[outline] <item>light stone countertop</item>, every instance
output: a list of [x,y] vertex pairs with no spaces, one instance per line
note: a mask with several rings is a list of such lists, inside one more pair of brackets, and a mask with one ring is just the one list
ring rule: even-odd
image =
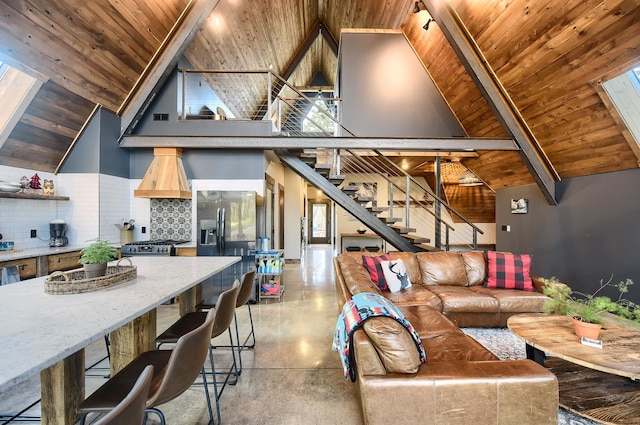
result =
[[89,244],[84,245],[69,245],[61,247],[50,247],[46,246],[21,250],[17,249],[10,251],[0,251],[0,262],[16,260],[27,258],[45,256],[77,251],[81,250]]
[[72,354],[98,339],[176,296],[227,267],[239,261],[241,257],[169,257],[140,256],[130,258],[137,267],[137,278],[100,291],[69,295],[49,295],[44,293],[44,277],[25,280],[11,285],[0,286],[0,392],[3,392]]

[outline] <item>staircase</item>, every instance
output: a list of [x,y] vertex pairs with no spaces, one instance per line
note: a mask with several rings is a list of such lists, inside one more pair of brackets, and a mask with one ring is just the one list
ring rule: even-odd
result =
[[[356,152],[349,150],[337,154],[319,150],[294,151],[282,149],[275,151],[282,161],[305,180],[323,192],[337,204],[398,250],[410,252],[442,250],[449,250],[451,239],[457,246],[461,245],[470,249],[477,249],[477,234],[482,231],[462,217],[445,202],[410,176],[382,154],[376,151]],[[357,175],[376,175],[386,179],[389,189],[388,206],[378,206],[374,199],[356,194],[360,186],[346,183],[346,174]],[[462,222],[454,225],[451,216],[458,215]],[[340,172],[341,162],[344,162],[343,168],[345,174]],[[398,217],[398,209],[403,213],[404,217]]]
[[[346,192],[338,188],[346,176],[336,175],[330,175],[331,167],[324,164],[316,164],[315,159],[307,155],[294,154],[288,150],[275,150],[280,160],[309,183],[321,190],[338,205],[350,213],[357,219],[397,249],[401,251],[415,252],[421,249],[390,227],[373,213],[373,208],[368,210],[365,206],[373,200],[354,197],[352,187],[346,186]],[[421,242],[430,242],[426,240],[415,239]]]

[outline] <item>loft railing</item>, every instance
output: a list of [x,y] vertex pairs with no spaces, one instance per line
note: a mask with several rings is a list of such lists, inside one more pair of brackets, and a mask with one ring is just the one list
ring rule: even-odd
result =
[[281,77],[267,70],[222,70],[180,69],[180,96],[179,115],[181,120],[271,120],[273,124],[273,132],[286,135],[301,137],[330,137],[336,135],[339,130],[343,136],[354,135],[351,131],[341,124],[338,117],[341,99],[333,97],[328,93],[318,92],[313,97],[299,90]]

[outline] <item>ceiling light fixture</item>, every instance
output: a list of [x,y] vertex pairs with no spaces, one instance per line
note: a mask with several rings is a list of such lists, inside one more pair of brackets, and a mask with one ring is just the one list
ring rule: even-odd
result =
[[472,186],[480,186],[483,184],[481,180],[469,170],[465,170],[460,176],[459,179],[459,186],[471,187]]

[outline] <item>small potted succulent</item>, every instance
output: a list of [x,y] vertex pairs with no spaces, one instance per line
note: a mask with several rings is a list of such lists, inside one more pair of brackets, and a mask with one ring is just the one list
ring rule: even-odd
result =
[[92,244],[81,250],[81,256],[79,260],[79,263],[84,265],[85,274],[86,278],[93,278],[106,275],[107,263],[117,258],[118,254],[117,249],[111,246],[109,241],[103,240],[96,238]]
[[[591,294],[587,294],[577,291],[572,291],[570,287],[561,283],[554,277],[547,279],[541,279],[545,284],[542,292],[551,299],[545,302],[542,310],[546,313],[567,315],[573,318],[574,327],[578,336],[585,336],[593,339],[597,339],[602,325],[604,324],[607,313],[632,322],[640,323],[640,306],[622,297],[634,282],[628,278],[617,283],[612,283],[613,276],[606,282],[601,279],[599,288]],[[618,290],[618,296],[615,300],[607,296],[598,295],[606,288],[612,288]],[[581,329],[585,326],[592,329],[594,333],[584,335]]]

